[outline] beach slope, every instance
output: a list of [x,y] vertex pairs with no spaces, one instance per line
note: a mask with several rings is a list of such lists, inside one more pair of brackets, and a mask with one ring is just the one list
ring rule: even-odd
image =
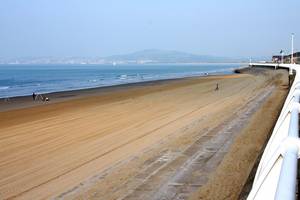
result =
[[[54,101],[43,105],[6,109],[0,113],[0,199],[36,199],[55,198],[74,199],[78,198],[93,199],[186,199],[199,188],[207,188],[194,197],[196,198],[211,192],[214,188],[205,186],[212,181],[215,173],[223,173],[217,168],[224,165],[223,160],[241,159],[234,155],[240,156],[238,151],[231,152],[236,144],[236,140],[266,102],[271,99],[276,109],[271,111],[275,116],[288,90],[281,85],[286,84],[287,72],[280,70],[251,69],[239,74],[190,78],[129,86],[123,89],[100,90],[90,95],[77,96],[60,102]],[[238,183],[232,182],[233,187],[237,184],[243,185],[264,142],[266,136],[261,139],[256,149],[247,149],[256,155],[242,164],[249,167],[244,170]],[[272,118],[264,118],[264,122],[272,125],[276,119]],[[230,151],[231,158],[225,158]],[[258,122],[254,125],[259,126],[262,122]],[[215,90],[217,83],[220,89]]]

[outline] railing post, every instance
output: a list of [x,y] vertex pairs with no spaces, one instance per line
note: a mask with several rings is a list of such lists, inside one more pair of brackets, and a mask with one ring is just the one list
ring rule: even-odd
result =
[[289,137],[293,137],[298,138],[299,136],[299,119],[298,115],[299,117],[299,112],[297,108],[293,108],[293,110],[292,110],[290,115],[291,115],[289,130],[288,135]]
[[296,184],[297,178],[297,171],[298,147],[296,146],[289,146],[286,150],[285,155],[284,153],[284,158],[280,174],[279,181],[277,187],[275,199],[278,200],[295,200],[296,196],[296,190],[297,182]]
[[294,200],[296,197],[297,175],[298,161],[298,150],[299,152],[298,146],[294,141],[298,142],[299,134],[299,92],[295,91],[294,95],[293,106],[290,115],[290,120],[288,134],[288,139],[285,145],[285,151],[283,154],[283,163],[281,168],[280,175],[276,191],[275,200]]
[[291,78],[293,75],[293,69],[291,67],[289,70],[289,77],[288,75],[289,79],[288,81],[289,83],[289,88],[291,85]]

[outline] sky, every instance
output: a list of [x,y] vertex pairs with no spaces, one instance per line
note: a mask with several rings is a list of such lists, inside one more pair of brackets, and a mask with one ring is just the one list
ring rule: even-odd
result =
[[86,57],[99,57],[117,54],[124,54],[146,49],[153,49],[174,50],[203,55],[210,55],[232,57],[243,57],[268,56],[279,53],[282,48],[288,54],[291,50],[291,33],[295,33],[295,49],[300,51],[300,35],[299,16],[300,0],[294,0],[154,0],[0,0],[0,57],[4,58],[19,57],[42,57],[46,56],[57,57],[75,56]]

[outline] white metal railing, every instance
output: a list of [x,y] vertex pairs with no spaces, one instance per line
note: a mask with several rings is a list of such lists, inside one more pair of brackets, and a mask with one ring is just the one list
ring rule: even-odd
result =
[[297,175],[297,165],[300,152],[299,127],[299,116],[300,106],[299,102],[300,96],[300,65],[290,64],[250,63],[250,66],[271,66],[275,68],[280,67],[289,69],[291,74],[292,70],[296,73],[295,78],[276,124],[270,138],[264,151],[258,167],[252,187],[247,200],[256,200],[261,199],[265,200],[270,199],[287,200],[296,199]]

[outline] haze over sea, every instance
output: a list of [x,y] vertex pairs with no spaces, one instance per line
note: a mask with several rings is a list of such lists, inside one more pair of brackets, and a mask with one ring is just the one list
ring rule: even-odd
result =
[[234,69],[240,67],[240,64],[146,64],[136,65],[124,64],[115,66],[111,65],[0,65],[0,98],[9,97],[30,95],[32,92],[41,93],[45,93],[72,90],[108,86],[147,81],[168,79],[206,75],[206,73],[213,74],[232,74]]

